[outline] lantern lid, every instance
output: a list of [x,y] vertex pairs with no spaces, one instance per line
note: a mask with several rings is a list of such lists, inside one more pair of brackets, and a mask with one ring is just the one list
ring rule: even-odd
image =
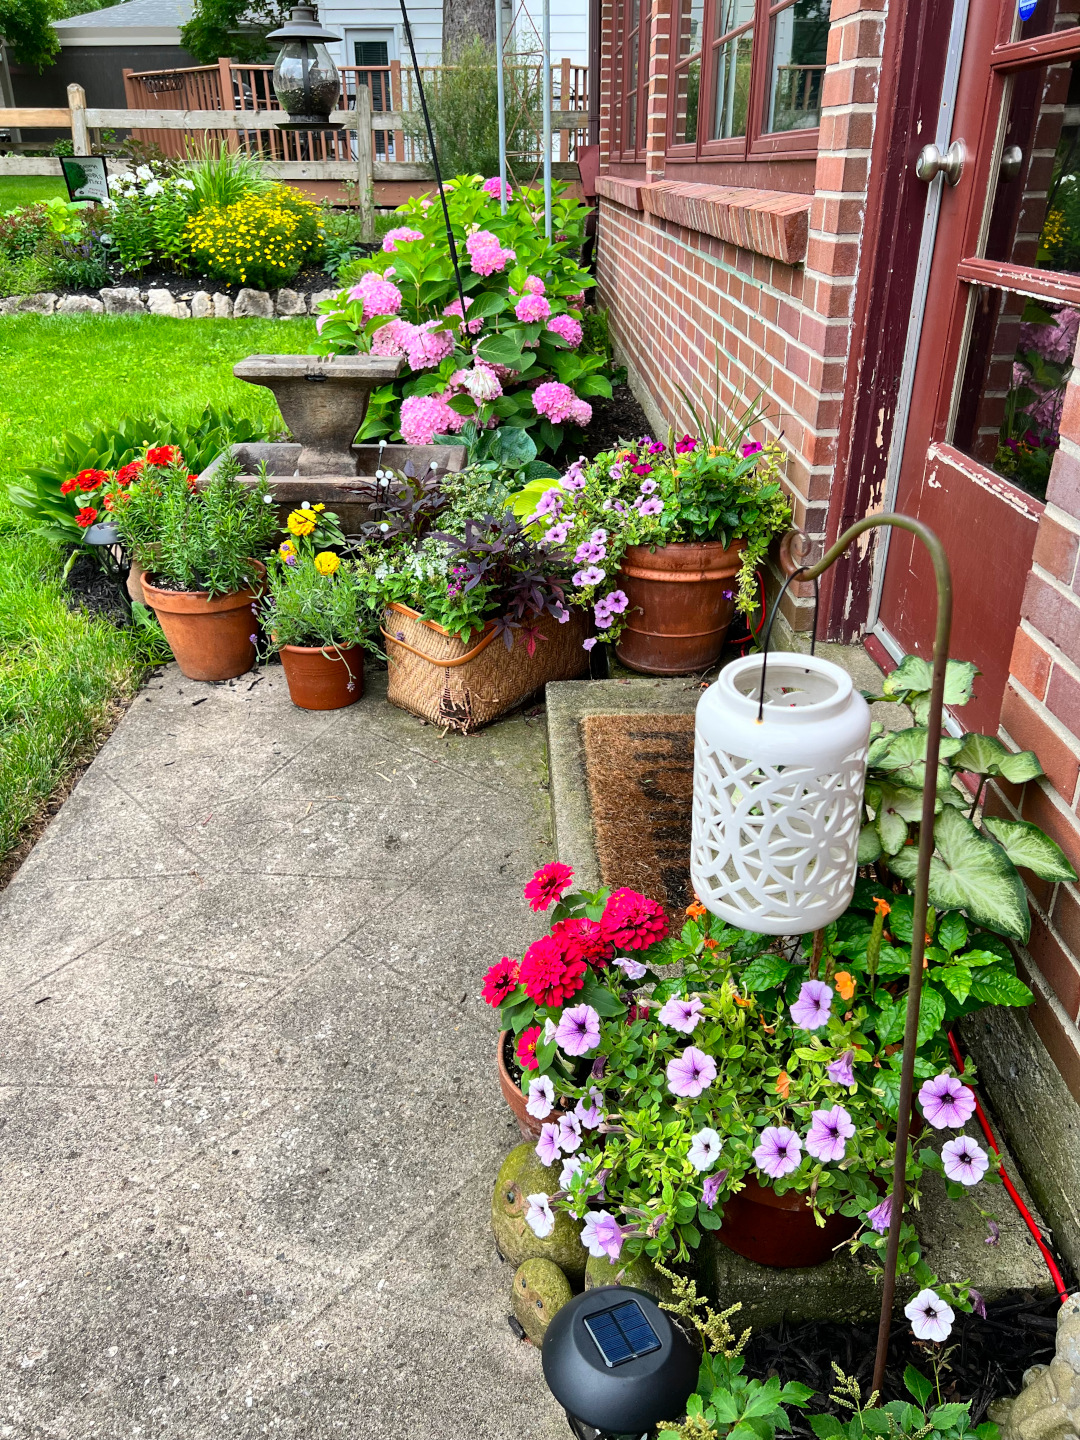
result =
[[[774,651],[765,661],[765,701],[761,716],[767,724],[796,725],[841,715],[849,705],[853,694],[852,679],[840,666],[816,656]],[[757,720],[763,663],[761,655],[748,655],[733,662],[722,670],[714,687],[718,695],[740,715]]]
[[316,5],[299,4],[293,7],[290,20],[277,30],[270,32],[265,40],[284,44],[295,41],[330,42],[340,42],[343,36],[325,29],[318,19]]
[[562,1307],[551,1321],[543,1343],[542,1362],[545,1379],[555,1398],[571,1416],[603,1432],[641,1434],[662,1420],[681,1414],[698,1381],[698,1356],[691,1343],[651,1295],[632,1287],[604,1286],[587,1290]]

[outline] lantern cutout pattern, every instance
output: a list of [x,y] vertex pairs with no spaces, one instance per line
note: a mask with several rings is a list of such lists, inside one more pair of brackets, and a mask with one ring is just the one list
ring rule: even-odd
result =
[[855,883],[870,722],[868,706],[843,669],[815,656],[779,654],[768,657],[762,718],[758,720],[762,657],[749,655],[727,666],[697,704],[696,721],[691,876],[696,894],[708,910],[732,924],[766,934],[806,933],[836,920],[849,906]]

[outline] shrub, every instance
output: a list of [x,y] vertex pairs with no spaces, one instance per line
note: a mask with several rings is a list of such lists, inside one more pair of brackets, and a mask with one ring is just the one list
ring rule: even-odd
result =
[[313,259],[322,250],[322,225],[318,206],[283,186],[274,186],[263,194],[250,194],[230,206],[206,205],[186,222],[186,239],[191,257],[204,273],[215,279],[265,288],[277,287],[294,278],[306,260]]
[[161,162],[138,166],[134,171],[111,182],[112,196],[108,209],[111,244],[123,271],[138,271],[156,262],[181,269],[187,256],[186,225],[196,206],[193,182]]

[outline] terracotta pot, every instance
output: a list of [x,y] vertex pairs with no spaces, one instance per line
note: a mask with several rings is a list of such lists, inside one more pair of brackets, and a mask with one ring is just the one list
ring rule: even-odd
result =
[[357,645],[339,649],[285,645],[280,652],[292,702],[295,706],[309,710],[330,710],[349,706],[361,698],[363,691],[363,649]]
[[[209,599],[206,592],[185,592],[160,589],[144,573],[141,583],[146,602],[155,612],[182,673],[191,680],[217,681],[236,677],[251,669],[256,660],[256,647],[251,637],[256,633],[258,622],[252,610],[258,592],[248,589]],[[266,569],[257,562],[252,564],[261,578]]]
[[631,546],[626,549],[618,580],[628,599],[627,623],[615,646],[618,659],[629,668],[646,674],[675,675],[707,670],[718,661],[734,611],[735,580],[746,543],[739,539],[726,548],[719,542],[661,546],[652,551],[646,546]]
[[[505,1030],[499,1033],[497,1048],[497,1063],[500,1087],[504,1098],[515,1116],[523,1140],[538,1140],[542,1125],[546,1122],[530,1115],[526,1108],[527,1098],[513,1078],[508,1063],[511,1057],[514,1038],[511,1031]],[[559,1112],[557,1108],[547,1117],[547,1121],[557,1120]]]
[[854,1235],[859,1225],[858,1220],[837,1214],[827,1217],[823,1228],[817,1225],[810,1207],[802,1195],[790,1191],[781,1196],[747,1176],[744,1190],[724,1203],[723,1224],[715,1236],[730,1249],[756,1263],[776,1268],[812,1267],[828,1261],[835,1248]]

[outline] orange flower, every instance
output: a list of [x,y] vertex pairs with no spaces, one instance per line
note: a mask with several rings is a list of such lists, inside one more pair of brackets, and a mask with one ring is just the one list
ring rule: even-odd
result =
[[777,1079],[775,1088],[781,1099],[788,1099],[790,1091],[790,1080],[786,1071],[781,1071]]
[[842,971],[836,973],[833,978],[836,988],[842,999],[846,1001],[851,999],[855,991],[855,982],[850,972]]
[[719,941],[710,938],[706,938],[702,942],[704,948],[711,951],[714,951],[719,948]]
[[734,998],[736,1005],[743,1008],[750,1008],[754,1002],[750,999],[735,995]]
[[883,917],[891,912],[891,906],[888,901],[881,897],[874,898],[875,913]]
[[707,913],[705,906],[696,899],[693,903],[686,908],[685,914],[690,919],[699,919]]

